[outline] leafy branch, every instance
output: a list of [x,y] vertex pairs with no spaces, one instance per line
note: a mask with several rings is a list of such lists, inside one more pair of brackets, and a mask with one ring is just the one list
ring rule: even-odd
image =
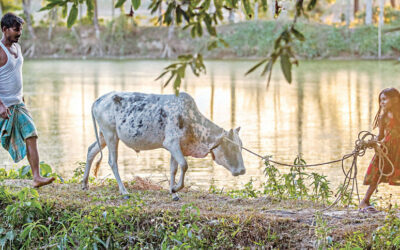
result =
[[204,64],[202,54],[193,55],[189,54],[187,55],[180,55],[178,58],[179,62],[171,64],[165,68],[164,67],[164,72],[160,74],[156,80],[160,79],[167,74],[170,73],[170,75],[163,87],[165,87],[175,78],[173,86],[176,95],[178,95],[180,87],[182,80],[185,76],[186,67],[189,65],[195,75],[198,76],[203,72],[205,73],[206,69]]
[[[296,8],[295,15],[293,21],[291,25],[284,28],[274,43],[274,49],[267,58],[262,60],[255,65],[247,71],[245,75],[247,75],[251,73],[263,65],[265,65],[261,74],[263,76],[268,73],[267,80],[267,88],[270,82],[272,71],[273,66],[279,57],[282,71],[287,82],[290,83],[292,82],[292,64],[298,65],[298,61],[294,52],[292,48],[292,43],[294,39],[296,39],[302,42],[306,39],[303,34],[294,27],[296,23],[298,18],[302,15],[306,16],[303,5],[303,0],[296,0]],[[307,7],[307,10],[312,10],[315,6],[318,0],[311,0]]]

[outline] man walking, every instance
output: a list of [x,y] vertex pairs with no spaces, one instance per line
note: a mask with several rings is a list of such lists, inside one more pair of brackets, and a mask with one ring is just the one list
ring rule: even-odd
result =
[[15,163],[21,161],[26,154],[32,170],[33,178],[33,187],[39,187],[51,183],[55,178],[45,178],[40,176],[39,167],[39,156],[37,148],[37,132],[32,119],[23,101],[23,94],[22,71],[23,57],[21,52],[21,48],[18,42],[22,32],[23,19],[12,13],[6,13],[1,20],[1,27],[3,35],[0,44],[0,128],[1,144],[10,154]]

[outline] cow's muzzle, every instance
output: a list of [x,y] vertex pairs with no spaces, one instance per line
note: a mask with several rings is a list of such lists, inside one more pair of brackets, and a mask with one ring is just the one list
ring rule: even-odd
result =
[[232,175],[235,176],[244,175],[246,172],[246,170],[244,169],[239,170],[241,171],[233,172]]

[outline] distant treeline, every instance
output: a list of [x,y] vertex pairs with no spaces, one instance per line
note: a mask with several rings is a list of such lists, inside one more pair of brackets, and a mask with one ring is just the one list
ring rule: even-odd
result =
[[[108,58],[163,58],[168,57],[173,58],[183,53],[201,52],[207,58],[219,59],[224,58],[257,58],[266,57],[273,47],[274,40],[280,33],[285,24],[277,21],[249,21],[233,24],[218,26],[218,33],[230,46],[226,47],[221,43],[212,51],[207,50],[210,39],[207,35],[193,40],[190,36],[189,31],[171,27],[140,27],[119,18],[100,27],[101,31],[100,44],[96,38],[95,29],[90,25],[76,25],[72,30],[64,27],[56,27],[49,33],[49,27],[35,27],[36,34],[35,53],[30,53],[36,58],[79,58],[83,57]],[[367,59],[374,59],[378,57],[378,28],[374,26],[358,26],[354,28],[348,28],[344,26],[335,26],[306,22],[299,22],[295,27],[304,34],[305,41],[293,41],[296,52],[299,58],[314,59],[356,59],[360,58]],[[395,32],[383,33],[382,38],[382,57],[396,59],[400,56],[400,31]],[[33,42],[29,39],[29,35],[26,31],[20,45],[26,50],[31,49]],[[386,25],[384,29],[391,28]]]

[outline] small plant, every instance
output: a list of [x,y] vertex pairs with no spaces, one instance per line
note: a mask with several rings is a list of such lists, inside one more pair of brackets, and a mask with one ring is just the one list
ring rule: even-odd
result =
[[329,227],[328,224],[327,220],[324,219],[322,214],[318,211],[315,215],[315,224],[314,233],[317,239],[316,238],[315,247],[318,249],[325,249],[332,245],[333,241],[331,236],[330,235],[332,231],[332,227]]
[[22,225],[26,223],[31,223],[36,218],[40,217],[42,213],[42,206],[39,200],[39,196],[38,192],[34,189],[26,188],[21,189],[16,195],[17,201],[7,206],[5,210],[5,214],[8,222],[14,226]]
[[384,225],[378,228],[373,234],[373,249],[400,249],[400,219],[397,217],[396,212],[397,209],[390,209],[385,219]]
[[311,199],[317,201],[322,201],[323,203],[328,200],[331,195],[331,191],[329,186],[329,182],[326,178],[328,177],[317,173],[312,172],[309,176],[309,179],[311,179],[311,183],[312,189]]
[[253,182],[252,177],[249,182],[245,184],[245,188],[240,190],[232,190],[228,192],[228,195],[232,197],[233,198],[257,198],[261,192],[254,189],[254,187]]
[[265,166],[264,173],[267,179],[265,183],[264,182],[264,187],[263,194],[264,194],[276,197],[282,199],[285,192],[285,186],[281,184],[281,176],[279,170],[267,160],[265,162]]
[[20,235],[20,239],[24,242],[23,247],[28,247],[32,241],[33,241],[40,238],[46,238],[49,234],[50,236],[50,231],[47,227],[42,224],[40,224],[42,220],[38,220],[33,222],[28,223],[23,226],[23,229]]

